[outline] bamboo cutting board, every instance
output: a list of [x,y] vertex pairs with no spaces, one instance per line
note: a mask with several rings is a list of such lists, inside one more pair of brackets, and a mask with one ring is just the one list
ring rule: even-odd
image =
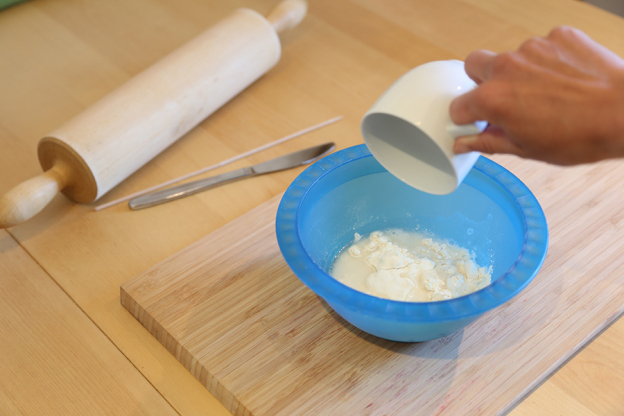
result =
[[623,193],[617,190],[618,175],[611,174],[624,167],[616,162],[566,169],[503,158],[537,195],[550,222],[551,243],[545,265],[528,288],[510,302],[490,312],[460,332],[439,340],[412,344],[391,342],[368,335],[346,323],[294,276],[280,254],[274,230],[274,220],[280,196],[274,198],[122,285],[121,302],[145,327],[235,415],[488,415],[504,413],[624,310],[624,250],[621,203]]

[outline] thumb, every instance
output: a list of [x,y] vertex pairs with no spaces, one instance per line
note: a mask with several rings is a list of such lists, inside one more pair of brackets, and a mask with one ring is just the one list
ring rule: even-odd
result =
[[509,139],[505,132],[499,127],[489,125],[483,132],[478,135],[470,136],[465,136],[457,138],[454,144],[454,152],[457,154],[467,153],[471,151],[475,151],[488,154],[503,153],[524,156],[526,151]]

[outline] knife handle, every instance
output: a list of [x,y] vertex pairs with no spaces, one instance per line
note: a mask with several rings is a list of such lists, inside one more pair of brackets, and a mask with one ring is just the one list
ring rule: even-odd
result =
[[137,210],[146,208],[182,198],[220,185],[229,182],[246,177],[254,176],[256,173],[251,166],[191,182],[175,186],[143,195],[130,200],[129,207],[133,210]]

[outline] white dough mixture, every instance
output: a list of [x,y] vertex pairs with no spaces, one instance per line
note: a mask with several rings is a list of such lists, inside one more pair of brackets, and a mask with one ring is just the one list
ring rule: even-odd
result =
[[479,267],[471,257],[468,250],[441,240],[431,238],[420,233],[394,229],[383,232],[377,231],[364,238],[356,233],[353,245],[340,253],[333,263],[330,274],[339,281],[359,291],[383,298],[403,301],[424,302],[454,298],[468,294],[483,288],[491,283],[491,267]]

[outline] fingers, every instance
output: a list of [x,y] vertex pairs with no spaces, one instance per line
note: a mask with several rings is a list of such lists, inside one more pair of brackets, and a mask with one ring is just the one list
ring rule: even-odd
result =
[[519,48],[517,52],[527,59],[535,64],[544,65],[555,62],[560,58],[560,53],[559,49],[555,43],[543,37],[536,36],[526,40]]
[[450,105],[449,111],[451,119],[454,123],[460,125],[467,124],[486,119],[484,116],[483,111],[479,105],[479,101],[477,89],[475,89],[454,99]]
[[585,69],[593,69],[593,64],[588,68],[588,64],[595,62],[598,59],[606,63],[611,63],[621,61],[619,56],[604,46],[598,43],[589,36],[580,30],[572,27],[564,26],[554,28],[546,37],[551,42],[567,52],[566,57],[574,64]]
[[[450,107],[450,111],[451,119],[457,124],[466,124],[485,119],[483,109],[480,105],[478,94],[476,89],[454,99]],[[484,50],[480,50],[471,53],[466,59],[465,64],[465,70],[468,76],[479,85],[491,78],[494,67],[495,59],[497,55],[492,52]]]
[[467,153],[473,151],[489,154],[501,153],[512,154],[523,157],[527,156],[526,151],[510,140],[502,129],[496,126],[489,126],[481,134],[474,136],[467,136],[458,138],[454,144],[454,152],[457,154]]
[[593,47],[597,46],[603,48],[603,46],[598,44],[585,33],[578,29],[567,26],[560,26],[553,29],[546,37],[550,41],[556,44],[573,49],[577,49],[589,46]]
[[479,50],[469,54],[465,61],[465,70],[468,76],[478,84],[488,80],[491,77],[494,66],[494,59],[497,55],[493,52],[484,50]]

